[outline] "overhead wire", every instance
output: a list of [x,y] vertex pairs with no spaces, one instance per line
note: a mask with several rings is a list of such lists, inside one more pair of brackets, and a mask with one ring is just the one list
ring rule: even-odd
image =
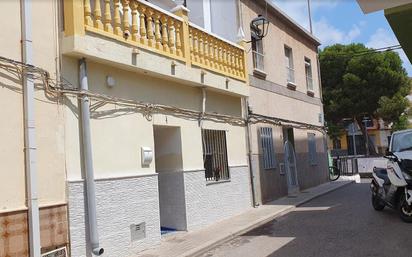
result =
[[106,104],[112,104],[116,106],[130,107],[137,112],[141,113],[147,120],[151,121],[154,114],[163,114],[191,120],[206,120],[221,123],[225,123],[236,126],[246,126],[247,123],[256,124],[260,123],[291,127],[299,129],[305,129],[316,130],[325,133],[324,126],[317,126],[300,122],[257,114],[250,112],[247,119],[230,115],[198,111],[168,105],[149,103],[92,92],[89,90],[80,90],[62,77],[58,80],[52,79],[47,71],[35,66],[0,56],[0,68],[5,69],[21,79],[24,74],[29,76],[29,79],[41,81],[47,94],[51,94],[55,96],[61,96],[63,95],[75,97],[81,97],[86,96],[95,101],[99,102],[94,109],[98,108]]

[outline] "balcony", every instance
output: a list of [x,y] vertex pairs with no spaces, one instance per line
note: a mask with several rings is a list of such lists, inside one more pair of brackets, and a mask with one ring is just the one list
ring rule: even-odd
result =
[[[229,79],[235,84],[245,85],[247,78],[245,59],[246,54],[243,46],[232,43],[208,32],[188,21],[188,11],[184,7],[176,9],[174,13],[168,12],[152,4],[139,0],[64,0],[64,15],[65,23],[63,45],[63,54],[73,55],[77,56],[90,54],[92,46],[100,49],[94,49],[96,58],[106,59],[115,58],[116,53],[120,57],[126,54],[124,47],[132,50],[127,60],[132,60],[131,66],[138,66],[133,58],[142,53],[153,58],[160,56],[165,60],[170,60],[169,65],[165,70],[170,71],[170,66],[182,64],[186,68],[181,68],[181,76],[174,74],[176,78],[185,79],[186,73],[195,70],[200,74],[213,74],[215,79],[224,78],[226,84]],[[159,61],[158,65],[154,64],[153,67],[141,67],[150,71],[158,69],[163,63]],[[108,42],[112,47],[104,48],[104,44],[101,40]],[[86,37],[90,42],[84,42]],[[144,62],[138,62],[139,65]]]

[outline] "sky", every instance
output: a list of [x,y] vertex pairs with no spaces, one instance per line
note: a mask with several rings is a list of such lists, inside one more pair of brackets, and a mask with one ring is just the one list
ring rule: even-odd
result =
[[[395,45],[399,44],[386,19],[382,11],[368,14],[364,14],[355,0],[311,0],[313,34],[322,42],[322,48],[328,45],[339,43],[344,44],[363,42],[367,47],[378,48]],[[309,22],[307,4],[307,0],[270,0],[288,15],[305,28],[309,30]],[[399,50],[398,52],[404,64],[403,64],[409,75],[412,76],[412,66],[403,51]]]

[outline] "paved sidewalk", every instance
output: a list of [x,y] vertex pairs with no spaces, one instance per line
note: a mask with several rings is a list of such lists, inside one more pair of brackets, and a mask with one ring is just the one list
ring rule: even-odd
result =
[[145,257],[186,257],[199,255],[207,251],[215,246],[257,227],[275,218],[283,215],[291,211],[297,206],[301,205],[319,196],[323,195],[353,182],[354,181],[337,181],[323,184],[319,186],[302,191],[295,197],[285,197],[256,208],[252,209],[234,217],[216,223],[205,228],[190,232],[177,233],[176,235],[170,235],[163,239],[161,244],[158,247],[144,251],[136,256]]

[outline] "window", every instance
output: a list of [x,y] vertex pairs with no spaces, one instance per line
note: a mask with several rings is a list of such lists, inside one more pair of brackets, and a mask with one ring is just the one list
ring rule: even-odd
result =
[[294,70],[293,60],[293,56],[292,49],[286,46],[285,47],[285,61],[287,76],[287,82],[290,83],[295,83]]
[[252,33],[252,47],[253,59],[254,69],[256,69],[262,71],[264,70],[264,60],[263,47],[263,43],[262,39],[257,39]]
[[204,129],[202,131],[203,153],[203,157],[205,172],[205,177],[207,181],[213,181],[226,180],[230,179],[227,155],[226,132],[221,130],[210,130]]
[[305,70],[306,80],[307,90],[313,92],[313,84],[312,71],[311,60],[309,58],[305,58]]
[[316,135],[313,133],[308,133],[308,147],[309,161],[310,165],[316,165],[317,163],[316,143]]
[[261,127],[260,130],[260,136],[262,152],[263,160],[263,168],[266,169],[272,169],[276,168],[275,156],[274,145],[273,139],[272,128],[268,127]]

